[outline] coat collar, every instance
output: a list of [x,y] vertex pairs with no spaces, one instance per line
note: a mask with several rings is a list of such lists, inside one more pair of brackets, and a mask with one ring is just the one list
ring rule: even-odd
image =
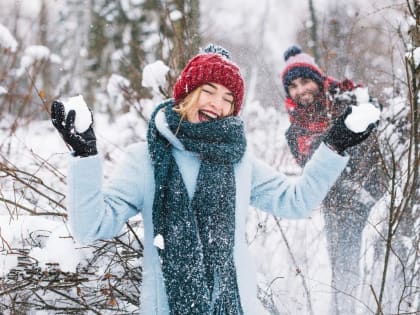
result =
[[185,147],[172,131],[170,129],[168,124],[166,120],[166,117],[164,112],[164,108],[162,108],[156,115],[155,121],[156,125],[156,127],[159,132],[163,136],[177,149],[185,151]]

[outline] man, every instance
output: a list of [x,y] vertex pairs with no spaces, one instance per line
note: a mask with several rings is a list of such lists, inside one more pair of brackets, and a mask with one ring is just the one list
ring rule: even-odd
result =
[[[371,137],[360,145],[347,150],[351,157],[348,166],[331,190],[323,202],[323,213],[325,222],[328,247],[332,271],[332,286],[334,297],[331,306],[331,314],[337,315],[350,314],[355,314],[354,303],[358,287],[361,282],[359,268],[359,262],[361,254],[362,233],[372,207],[383,194],[383,185],[381,185],[381,173],[378,146],[375,137]],[[356,98],[353,92],[355,88],[360,87],[349,80],[339,81],[331,77],[326,76],[310,55],[303,53],[300,47],[292,46],[283,54],[286,64],[281,76],[286,95],[285,105],[290,118],[290,126],[286,132],[286,136],[290,149],[298,164],[303,167],[318,147],[325,132],[331,124],[349,105],[353,105]],[[371,103],[378,104],[375,100],[371,99]]]

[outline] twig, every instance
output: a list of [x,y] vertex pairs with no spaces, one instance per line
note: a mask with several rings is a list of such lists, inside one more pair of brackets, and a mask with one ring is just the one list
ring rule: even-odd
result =
[[[275,220],[276,224],[279,229],[281,234],[284,241],[290,257],[292,261],[296,268],[298,268],[298,265],[296,260],[291,249],[286,236],[280,224],[279,218],[275,218]],[[309,314],[314,315],[311,302],[311,295],[307,285],[306,282],[304,275],[300,272],[298,274],[300,278],[301,277],[302,280],[302,284],[306,293],[307,299],[307,305],[309,313]]]
[[372,285],[370,285],[370,288],[376,302],[377,306],[377,313],[375,314],[379,314],[383,315],[382,308],[381,310],[381,305],[380,301],[379,301],[374,289]]
[[37,87],[34,80],[30,74],[29,73],[27,68],[25,66],[25,71],[30,81],[42,103],[44,107],[44,109],[49,115],[50,113],[47,103],[45,101],[42,97],[40,92]]
[[0,201],[5,203],[10,204],[16,207],[26,211],[31,214],[38,216],[49,216],[47,215],[54,216],[61,216],[67,218],[67,214],[66,213],[48,212],[49,211],[43,212],[38,212],[35,210],[22,205],[14,201],[6,199],[2,197],[0,197]]

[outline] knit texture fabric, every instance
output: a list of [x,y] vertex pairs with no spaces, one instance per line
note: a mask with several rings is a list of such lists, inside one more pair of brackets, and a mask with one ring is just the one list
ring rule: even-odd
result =
[[282,72],[281,77],[285,91],[289,95],[288,88],[292,81],[300,77],[303,78],[309,78],[315,81],[319,85],[320,89],[323,87],[324,77],[325,76],[323,72],[315,62],[314,58],[308,54],[302,52],[301,48],[295,45],[290,47],[285,51],[284,55],[284,59],[286,63],[284,70]]
[[175,84],[173,90],[173,94],[175,102],[179,102],[189,93],[205,83],[214,83],[221,84],[232,92],[234,100],[234,110],[233,115],[238,115],[242,105],[244,93],[244,82],[238,66],[236,65],[226,57],[228,55],[215,52],[208,53],[201,53],[191,59],[182,71]]
[[[174,102],[170,100],[158,106],[151,119],[148,132],[148,140],[149,150],[154,167],[155,187],[153,210],[154,236],[162,235],[164,242],[164,249],[158,249],[162,264],[163,275],[171,314],[190,314],[194,315],[211,314],[243,314],[238,289],[233,255],[235,228],[235,206],[236,186],[234,174],[234,164],[240,161],[244,154],[246,145],[243,123],[239,118],[233,116],[215,121],[195,124],[180,120],[180,115],[173,111]],[[155,125],[156,114],[164,108],[167,124],[187,150],[200,154],[201,162],[197,180],[196,190],[191,201],[168,141],[160,134]]]
[[318,98],[311,104],[304,106],[298,105],[289,95],[285,101],[285,106],[289,116],[290,126],[286,132],[286,137],[290,148],[293,155],[300,166],[304,166],[318,147],[322,139],[322,135],[326,132],[332,122],[335,121],[346,108],[334,100],[334,95],[346,91],[350,91],[359,86],[347,79],[340,82],[331,77],[325,77],[323,88],[320,93]]
[[321,140],[321,136],[327,129],[330,123],[330,119],[327,114],[327,106],[324,98],[320,98],[314,103],[305,107],[297,105],[289,96],[285,102],[286,108],[289,115],[290,125],[286,132],[286,138],[293,155],[300,166],[303,166],[307,162],[314,151],[319,145]]

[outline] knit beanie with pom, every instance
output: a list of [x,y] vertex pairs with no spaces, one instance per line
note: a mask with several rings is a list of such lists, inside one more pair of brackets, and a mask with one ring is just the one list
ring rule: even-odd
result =
[[191,92],[200,86],[206,83],[212,83],[221,84],[232,92],[234,100],[234,110],[233,115],[238,115],[242,105],[244,93],[244,82],[239,67],[230,60],[230,53],[222,47],[210,44],[205,48],[203,52],[197,55],[190,60],[182,71],[175,84],[173,90],[173,94],[175,102],[179,102]]
[[289,96],[289,92],[288,88],[292,81],[300,77],[303,78],[308,78],[314,80],[322,89],[325,76],[323,72],[315,62],[314,58],[307,54],[302,52],[302,50],[299,46],[295,45],[290,47],[285,51],[284,55],[284,59],[286,63],[284,70],[282,72],[281,77],[285,91]]

